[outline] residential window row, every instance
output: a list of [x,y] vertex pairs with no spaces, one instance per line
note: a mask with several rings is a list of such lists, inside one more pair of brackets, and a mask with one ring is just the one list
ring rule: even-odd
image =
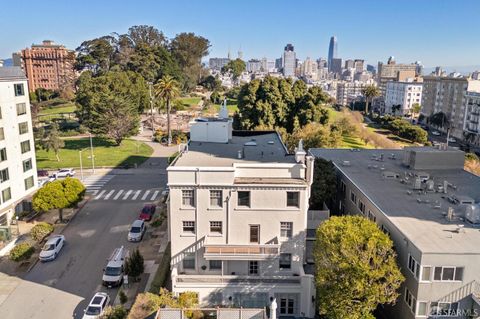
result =
[[[219,208],[223,207],[223,192],[220,190],[211,190],[209,200],[210,198],[210,207],[215,207]],[[251,191],[237,191],[237,203],[239,207],[251,207]],[[300,193],[296,191],[288,191],[286,194],[287,198],[286,199],[287,204],[285,205],[288,207],[300,208]],[[182,190],[182,206],[187,207],[195,207],[195,195],[194,190]],[[22,153],[23,151],[23,145],[22,147]]]
[[26,140],[26,141],[21,142],[20,147],[21,145],[21,153],[23,154],[30,151],[31,149],[30,144],[30,140]]
[[18,103],[16,104],[16,108],[17,114],[18,116],[23,115],[27,113],[27,108],[26,103]]
[[463,281],[464,267],[448,266],[422,266],[409,254],[408,261],[408,268],[415,278],[420,280],[424,282],[437,281]]
[[3,190],[2,191],[2,201],[3,203],[11,199],[11,190],[9,186],[8,188],[7,188]]
[[[184,258],[182,263],[183,269],[195,269],[195,253],[191,252],[184,253]],[[292,255],[289,253],[281,253],[279,257],[279,268],[285,270],[291,269],[291,265]],[[248,261],[248,275],[258,275],[260,267],[260,261]],[[209,260],[209,270],[222,270],[222,260]]]
[[23,172],[26,172],[32,169],[33,168],[32,164],[32,160],[31,158],[26,160],[25,160],[22,162],[23,166]]
[[23,83],[16,83],[18,84],[14,84],[14,90],[15,96],[24,96],[25,94],[24,86]]
[[32,176],[29,177],[24,180],[25,191],[26,190],[27,190],[33,187],[34,185],[34,177]]
[[7,168],[0,170],[0,183],[1,183],[5,182],[9,180],[9,173],[8,168]]
[[18,124],[19,128],[19,133],[20,135],[28,133],[28,122],[22,122]]

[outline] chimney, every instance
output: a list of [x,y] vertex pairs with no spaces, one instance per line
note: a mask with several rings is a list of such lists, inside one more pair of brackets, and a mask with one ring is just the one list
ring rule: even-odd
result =
[[303,141],[302,138],[299,142],[297,149],[296,147],[295,156],[295,160],[298,164],[299,163],[305,164],[306,153],[304,149],[303,148]]

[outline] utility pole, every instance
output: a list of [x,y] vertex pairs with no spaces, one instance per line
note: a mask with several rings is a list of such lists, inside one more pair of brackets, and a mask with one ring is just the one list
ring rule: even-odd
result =
[[150,105],[151,111],[151,121],[152,139],[153,139],[155,131],[154,128],[154,123],[153,106],[152,88],[153,83],[152,82],[148,82],[149,86]]
[[79,153],[80,165],[81,179],[83,182],[84,178],[83,172],[82,157],[82,150],[80,150]]
[[93,134],[89,133],[90,141],[90,149],[92,165],[92,170],[93,174],[95,174],[95,170],[94,159],[93,148],[92,135]]

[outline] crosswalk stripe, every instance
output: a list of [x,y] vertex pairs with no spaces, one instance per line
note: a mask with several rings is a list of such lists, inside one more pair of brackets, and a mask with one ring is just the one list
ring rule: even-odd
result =
[[159,192],[158,190],[156,191],[155,191],[150,200],[152,201],[155,200],[155,199],[157,196]]
[[112,195],[115,191],[116,190],[112,190],[103,198],[106,200],[108,200]]
[[92,195],[95,196],[98,192],[98,190],[93,190]]
[[132,192],[132,190],[128,190],[126,194],[124,195],[123,200],[125,200],[129,197]]
[[113,199],[116,200],[120,197],[123,192],[123,190],[120,190]]
[[140,195],[141,191],[142,190],[140,190],[136,191],[136,192],[132,198],[132,200],[136,200],[136,198]]
[[146,200],[147,197],[150,192],[150,190],[146,190],[146,191],[142,197],[141,200]]
[[95,198],[95,199],[99,199],[106,191],[107,190],[102,190]]

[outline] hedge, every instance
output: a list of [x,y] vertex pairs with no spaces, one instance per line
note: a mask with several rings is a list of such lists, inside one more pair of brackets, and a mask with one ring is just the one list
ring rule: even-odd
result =
[[38,242],[40,242],[47,236],[51,233],[53,232],[54,228],[51,224],[45,222],[41,222],[37,224],[31,229],[31,230],[30,234],[32,238]]
[[9,258],[14,261],[17,262],[24,260],[28,260],[32,255],[34,253],[35,249],[32,245],[26,242],[24,242],[17,245],[10,251]]

